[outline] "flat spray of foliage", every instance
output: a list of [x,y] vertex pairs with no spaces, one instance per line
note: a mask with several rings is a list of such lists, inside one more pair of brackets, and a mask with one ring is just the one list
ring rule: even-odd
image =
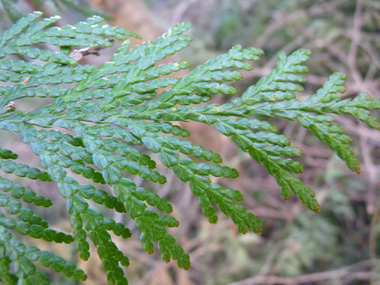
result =
[[[228,52],[197,67],[181,78],[168,77],[172,73],[190,67],[185,61],[158,65],[157,62],[185,48],[191,39],[183,34],[191,26],[187,24],[177,25],[157,40],[129,48],[129,40],[124,42],[109,61],[100,66],[80,65],[73,57],[72,47],[81,47],[83,50],[111,46],[110,38],[125,40],[125,36],[138,36],[128,30],[104,25],[100,17],[92,17],[73,26],[49,27],[58,17],[37,20],[42,14],[36,12],[21,19],[0,37],[0,81],[5,82],[0,89],[0,129],[16,134],[40,158],[41,170],[16,161],[18,154],[0,147],[0,168],[5,172],[24,178],[55,183],[66,202],[72,231],[68,234],[52,230],[44,219],[25,206],[28,202],[41,207],[52,207],[52,202],[21,185],[0,177],[0,205],[4,210],[0,215],[0,279],[7,284],[44,284],[49,282],[47,276],[36,268],[35,262],[78,280],[86,280],[85,272],[50,252],[27,246],[14,233],[57,243],[75,243],[78,256],[85,261],[89,258],[89,241],[95,246],[110,283],[127,284],[122,267],[128,266],[129,261],[112,240],[110,232],[125,239],[131,236],[130,230],[89,206],[89,201],[128,215],[135,221],[144,250],[151,254],[156,243],[164,261],[176,260],[180,268],[190,268],[189,256],[167,231],[165,227],[178,227],[178,220],[166,214],[173,212],[171,204],[148,189],[138,187],[129,177],[134,174],[154,183],[165,184],[166,178],[154,169],[158,160],[184,182],[188,183],[204,214],[212,224],[217,222],[216,208],[232,219],[240,233],[263,231],[261,222],[241,205],[243,198],[240,192],[211,182],[209,176],[235,178],[239,175],[235,169],[222,165],[220,155],[186,140],[189,135],[188,131],[170,122],[194,121],[213,126],[266,169],[276,180],[286,201],[293,192],[311,211],[319,212],[319,206],[312,191],[293,175],[302,172],[302,165],[291,158],[301,156],[301,150],[290,145],[290,139],[278,133],[275,126],[267,122],[267,118],[276,117],[296,121],[326,144],[354,171],[360,172],[359,165],[342,127],[334,123],[331,114],[350,115],[366,123],[372,128],[379,129],[379,122],[369,114],[369,110],[380,108],[380,102],[363,93],[352,99],[341,100],[338,94],[344,92],[344,74],[334,73],[318,92],[302,102],[295,98],[294,92],[304,90],[298,83],[305,80],[300,74],[309,71],[303,64],[311,53],[306,50],[298,50],[288,56],[279,52],[277,66],[269,73],[235,99],[224,104],[203,104],[218,94],[227,95],[236,94],[235,88],[222,82],[241,80],[242,76],[236,69],[252,70],[251,61],[257,61],[262,53],[260,49],[235,46]],[[17,100],[28,97],[39,98],[54,98],[52,103],[29,112],[19,109]],[[44,43],[60,47],[60,52],[54,52],[40,47]],[[111,186],[112,194],[102,190],[101,184]],[[78,183],[77,174],[88,180],[88,184]],[[16,54],[24,60],[12,60]],[[145,148],[151,155],[142,153]]]

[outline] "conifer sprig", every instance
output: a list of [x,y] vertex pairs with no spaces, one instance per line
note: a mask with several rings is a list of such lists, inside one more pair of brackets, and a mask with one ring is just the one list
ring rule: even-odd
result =
[[[0,88],[0,128],[17,135],[40,159],[41,167],[37,168],[18,162],[18,154],[0,147],[0,169],[21,178],[16,182],[0,177],[0,205],[6,211],[0,215],[0,279],[4,282],[48,282],[46,276],[35,267],[35,262],[78,280],[85,280],[86,276],[83,271],[50,253],[28,246],[12,235],[16,233],[51,242],[75,243],[78,256],[85,261],[89,258],[90,240],[96,249],[110,283],[127,283],[122,267],[129,265],[129,260],[117,247],[110,233],[128,239],[132,234],[126,226],[104,216],[103,212],[92,207],[90,201],[129,216],[135,221],[144,250],[151,254],[156,243],[164,261],[176,260],[179,267],[186,269],[190,267],[190,257],[167,231],[165,227],[178,227],[178,221],[170,215],[173,209],[171,203],[145,187],[137,187],[132,176],[138,176],[153,183],[166,184],[166,177],[155,168],[158,160],[184,182],[188,183],[204,214],[212,224],[217,222],[217,208],[232,220],[241,234],[251,230],[256,233],[262,232],[261,222],[242,205],[243,196],[239,191],[213,183],[210,177],[237,178],[238,170],[222,165],[221,155],[188,141],[189,132],[173,123],[194,121],[214,126],[221,134],[230,137],[234,143],[265,168],[276,180],[285,199],[289,199],[292,191],[311,210],[318,212],[320,208],[312,190],[293,175],[302,172],[302,165],[292,158],[301,156],[301,150],[292,146],[290,139],[279,133],[276,126],[267,122],[266,118],[282,118],[296,121],[312,133],[340,156],[351,170],[359,172],[359,165],[342,127],[335,123],[331,114],[350,115],[377,129],[380,124],[369,112],[380,107],[380,102],[363,93],[352,99],[341,100],[338,94],[344,92],[344,74],[334,73],[318,92],[302,102],[293,93],[304,90],[299,83],[304,82],[302,74],[308,71],[304,63],[311,54],[306,50],[297,50],[288,56],[280,52],[276,67],[239,96],[235,88],[226,82],[238,81],[243,77],[238,70],[252,70],[252,61],[257,61],[262,53],[259,49],[236,46],[226,53],[195,68],[181,78],[173,77],[171,73],[191,67],[185,62],[160,64],[161,60],[185,48],[191,40],[184,33],[191,27],[188,23],[177,25],[156,40],[131,48],[126,36],[138,36],[129,30],[103,25],[101,17],[93,17],[73,26],[49,27],[58,17],[39,20],[41,13],[36,12],[21,19],[0,37],[0,81],[4,84]],[[72,232],[68,234],[52,230],[47,222],[19,201],[45,207],[51,206],[53,202],[22,186],[26,178],[57,184],[60,195],[66,200]],[[112,45],[112,38],[123,41],[114,56],[101,66],[79,65],[72,50],[78,47],[97,50]],[[37,98],[51,97],[52,103],[28,112],[22,110],[21,100],[26,97]],[[237,95],[236,99],[223,104],[205,104],[217,95]],[[41,48],[42,42],[56,46],[60,51],[53,51]],[[108,185],[112,192],[101,189],[103,185]]]

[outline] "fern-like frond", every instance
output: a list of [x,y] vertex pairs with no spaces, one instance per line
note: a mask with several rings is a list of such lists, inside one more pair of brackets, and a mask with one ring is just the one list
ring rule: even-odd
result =
[[[40,159],[42,169],[17,162],[18,154],[0,147],[0,167],[2,171],[21,177],[17,184],[0,176],[0,205],[8,213],[0,215],[0,279],[5,282],[22,281],[26,278],[44,283],[47,277],[35,269],[34,261],[78,280],[86,279],[83,271],[50,253],[27,247],[12,236],[12,232],[54,242],[74,242],[80,259],[87,260],[90,254],[90,240],[96,249],[110,283],[126,283],[122,266],[129,265],[129,260],[117,247],[110,233],[128,239],[132,234],[124,225],[106,217],[92,202],[126,215],[135,221],[144,250],[151,254],[156,243],[164,261],[176,260],[179,267],[189,269],[190,257],[168,232],[166,227],[177,227],[180,223],[169,214],[174,210],[169,202],[147,188],[137,186],[132,177],[138,176],[153,183],[163,184],[167,182],[164,174],[156,167],[158,160],[184,183],[188,183],[204,214],[212,224],[217,222],[217,208],[232,220],[241,234],[251,230],[256,233],[263,231],[260,220],[242,206],[243,195],[238,191],[212,182],[212,177],[237,178],[238,170],[222,165],[221,155],[188,141],[189,132],[173,123],[194,121],[214,126],[221,134],[230,137],[235,144],[265,168],[276,180],[285,199],[289,199],[292,191],[310,209],[317,212],[320,208],[312,190],[294,175],[303,171],[302,164],[293,159],[301,155],[301,150],[292,146],[290,139],[279,133],[276,126],[267,122],[266,118],[278,117],[296,121],[309,130],[343,159],[350,169],[359,172],[359,165],[343,129],[333,122],[332,114],[353,116],[375,128],[379,128],[379,122],[369,114],[371,110],[380,108],[380,102],[363,93],[352,99],[341,100],[338,94],[344,91],[342,74],[334,73],[319,91],[304,101],[299,101],[293,92],[304,90],[298,83],[305,81],[301,74],[308,71],[304,63],[311,53],[306,50],[298,50],[288,56],[280,52],[276,67],[235,99],[222,105],[208,104],[213,95],[237,95],[236,89],[228,83],[242,79],[239,70],[252,70],[251,61],[257,61],[262,53],[259,49],[236,46],[226,53],[195,68],[185,76],[178,78],[172,74],[190,66],[185,62],[159,64],[161,60],[185,48],[191,40],[184,33],[190,28],[189,24],[177,25],[156,40],[131,48],[124,36],[138,36],[127,30],[103,25],[101,17],[93,17],[74,26],[50,27],[59,17],[36,20],[42,15],[36,12],[21,19],[0,37],[0,81],[4,83],[0,90],[0,128],[16,134]],[[60,233],[51,229],[46,221],[22,204],[19,200],[48,208],[53,202],[22,186],[24,177],[57,184],[60,195],[65,199],[72,230],[71,234]],[[101,66],[79,65],[71,51],[72,47],[94,48],[111,46],[110,37],[123,41],[114,56]],[[52,103],[28,112],[22,110],[21,99],[26,97],[39,98],[52,97]],[[41,48],[41,42],[59,47],[59,51],[52,51]],[[113,192],[101,189],[106,184]],[[14,59],[19,54],[24,59]]]

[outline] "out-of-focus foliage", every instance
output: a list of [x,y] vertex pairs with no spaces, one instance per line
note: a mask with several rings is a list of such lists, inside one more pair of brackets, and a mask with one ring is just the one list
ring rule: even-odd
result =
[[0,15],[2,19],[8,18],[14,22],[20,18],[33,11],[43,11],[49,14],[54,13],[62,13],[62,11],[68,8],[71,8],[87,16],[96,15],[100,15],[105,16],[105,14],[100,11],[94,9],[88,5],[87,1],[83,0],[1,0]]

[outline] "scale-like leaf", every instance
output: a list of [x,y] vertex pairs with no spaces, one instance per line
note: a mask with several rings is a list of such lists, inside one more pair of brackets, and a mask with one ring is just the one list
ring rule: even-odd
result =
[[[292,146],[290,139],[279,133],[276,126],[267,122],[265,118],[282,118],[295,121],[317,137],[341,157],[351,170],[359,172],[359,165],[342,127],[334,123],[332,115],[350,115],[366,123],[369,127],[379,129],[380,123],[369,111],[380,108],[380,101],[361,92],[356,98],[341,100],[338,94],[344,92],[344,75],[334,73],[319,91],[301,102],[294,93],[302,91],[303,73],[308,71],[304,63],[311,54],[306,50],[299,50],[289,55],[279,53],[277,66],[239,96],[232,83],[243,78],[238,70],[252,70],[251,61],[257,61],[262,53],[260,49],[235,46],[225,54],[196,67],[185,76],[175,76],[175,72],[189,68],[188,62],[163,63],[159,62],[189,45],[190,38],[184,34],[191,26],[185,23],[177,25],[157,39],[131,48],[126,36],[137,37],[133,32],[103,24],[101,17],[95,16],[73,26],[49,27],[59,19],[55,17],[37,20],[42,14],[35,12],[21,19],[0,37],[0,128],[19,136],[21,140],[40,159],[41,167],[36,167],[20,162],[17,153],[0,147],[0,170],[18,177],[16,182],[0,177],[0,205],[5,211],[0,216],[0,280],[6,283],[48,283],[46,275],[36,269],[35,262],[78,280],[86,279],[84,272],[49,252],[42,252],[37,248],[27,247],[13,236],[13,232],[48,241],[74,243],[79,257],[86,261],[90,254],[90,242],[95,246],[110,283],[127,283],[121,266],[128,266],[130,261],[118,248],[110,233],[127,240],[132,232],[123,224],[106,217],[100,209],[105,207],[134,219],[144,251],[151,254],[156,243],[164,261],[175,260],[180,268],[190,268],[190,258],[165,227],[178,227],[179,223],[171,214],[173,210],[171,203],[150,189],[149,184],[139,187],[131,179],[136,176],[153,183],[161,184],[168,183],[161,167],[166,167],[181,181],[189,184],[190,189],[197,198],[204,215],[212,224],[217,222],[219,210],[231,219],[241,233],[262,231],[261,221],[242,205],[243,195],[238,191],[212,182],[212,177],[236,178],[239,174],[236,169],[223,165],[221,155],[186,140],[191,135],[183,126],[192,121],[209,125],[231,140],[265,169],[278,183],[282,196],[288,200],[292,192],[311,210],[318,212],[319,206],[311,189],[294,175],[303,172],[302,164],[294,159],[301,156],[301,150]],[[57,184],[59,195],[65,199],[72,232],[67,234],[52,230],[46,221],[20,201],[44,207],[52,206],[52,201],[23,186],[26,178]],[[124,41],[110,60],[99,66],[78,64],[76,56],[85,50],[106,48],[112,44],[110,37]],[[52,102],[31,111],[23,111],[21,100],[26,97],[39,98],[51,97]],[[221,105],[207,103],[217,94],[237,96],[233,100]],[[39,43],[45,43],[59,47],[59,52],[43,49]],[[177,121],[186,122],[178,127]]]

